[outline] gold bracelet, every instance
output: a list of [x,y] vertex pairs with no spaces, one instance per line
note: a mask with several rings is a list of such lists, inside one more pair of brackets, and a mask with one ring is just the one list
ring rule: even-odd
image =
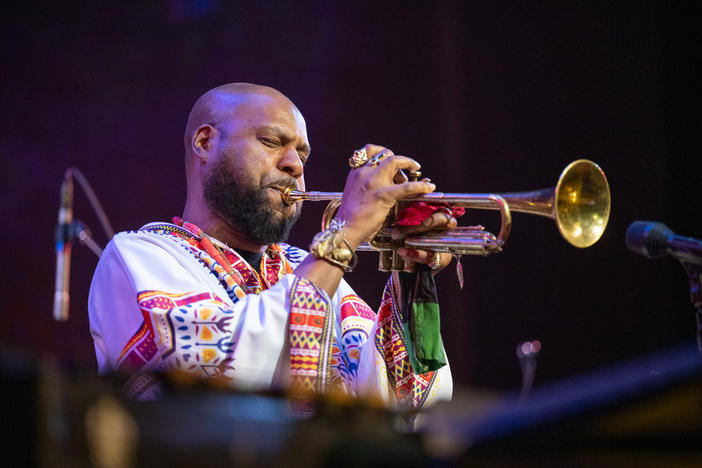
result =
[[309,247],[310,252],[315,259],[320,259],[341,268],[346,272],[351,272],[357,264],[358,259],[356,254],[344,238],[344,230],[345,222],[334,217],[330,223],[327,229],[315,235],[312,242]]

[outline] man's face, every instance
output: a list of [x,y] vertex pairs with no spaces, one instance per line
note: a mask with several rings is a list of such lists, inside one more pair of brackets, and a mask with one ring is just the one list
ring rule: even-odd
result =
[[215,126],[219,133],[213,160],[204,185],[205,199],[212,210],[250,240],[264,245],[284,241],[301,213],[301,203],[290,206],[283,205],[278,187],[294,186],[304,191],[303,165],[309,154],[309,146],[304,119],[297,109],[285,98],[258,94],[245,97],[245,101],[237,104],[232,117]]

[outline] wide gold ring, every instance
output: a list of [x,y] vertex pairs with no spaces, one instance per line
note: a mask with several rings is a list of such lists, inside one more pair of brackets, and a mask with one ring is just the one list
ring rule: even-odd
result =
[[359,168],[363,166],[368,162],[368,158],[367,153],[365,147],[355,151],[349,159],[349,166],[354,169]]
[[441,266],[441,254],[438,252],[434,252],[430,263],[429,264],[430,269],[434,270],[438,270]]

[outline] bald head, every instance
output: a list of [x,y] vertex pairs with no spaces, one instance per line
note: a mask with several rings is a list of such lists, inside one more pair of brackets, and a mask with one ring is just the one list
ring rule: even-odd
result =
[[[292,115],[298,116],[304,128],[304,120],[296,106],[284,94],[273,88],[266,86],[242,82],[225,84],[214,88],[203,94],[194,104],[187,121],[184,136],[186,179],[189,193],[192,188],[199,190],[196,174],[206,158],[212,154],[212,148],[202,147],[206,143],[218,143],[227,139],[228,135],[247,126],[251,123],[248,117],[252,115],[260,115],[264,107],[274,107]],[[215,134],[220,139],[214,138]],[[306,141],[306,129],[304,138]]]
[[202,125],[210,125],[214,127],[232,119],[238,106],[247,102],[254,96],[268,96],[275,99],[284,101],[297,110],[293,103],[282,93],[271,87],[247,83],[230,83],[213,88],[202,95],[195,103],[188,117],[184,137],[184,141],[187,154],[191,148],[194,134]]

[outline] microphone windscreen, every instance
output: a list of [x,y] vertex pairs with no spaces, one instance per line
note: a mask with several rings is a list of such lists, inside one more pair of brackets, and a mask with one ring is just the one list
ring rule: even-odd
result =
[[660,222],[642,221],[633,221],[627,229],[625,239],[626,246],[631,250],[644,256],[652,258],[666,255],[670,238],[673,236],[673,232],[666,226]]

